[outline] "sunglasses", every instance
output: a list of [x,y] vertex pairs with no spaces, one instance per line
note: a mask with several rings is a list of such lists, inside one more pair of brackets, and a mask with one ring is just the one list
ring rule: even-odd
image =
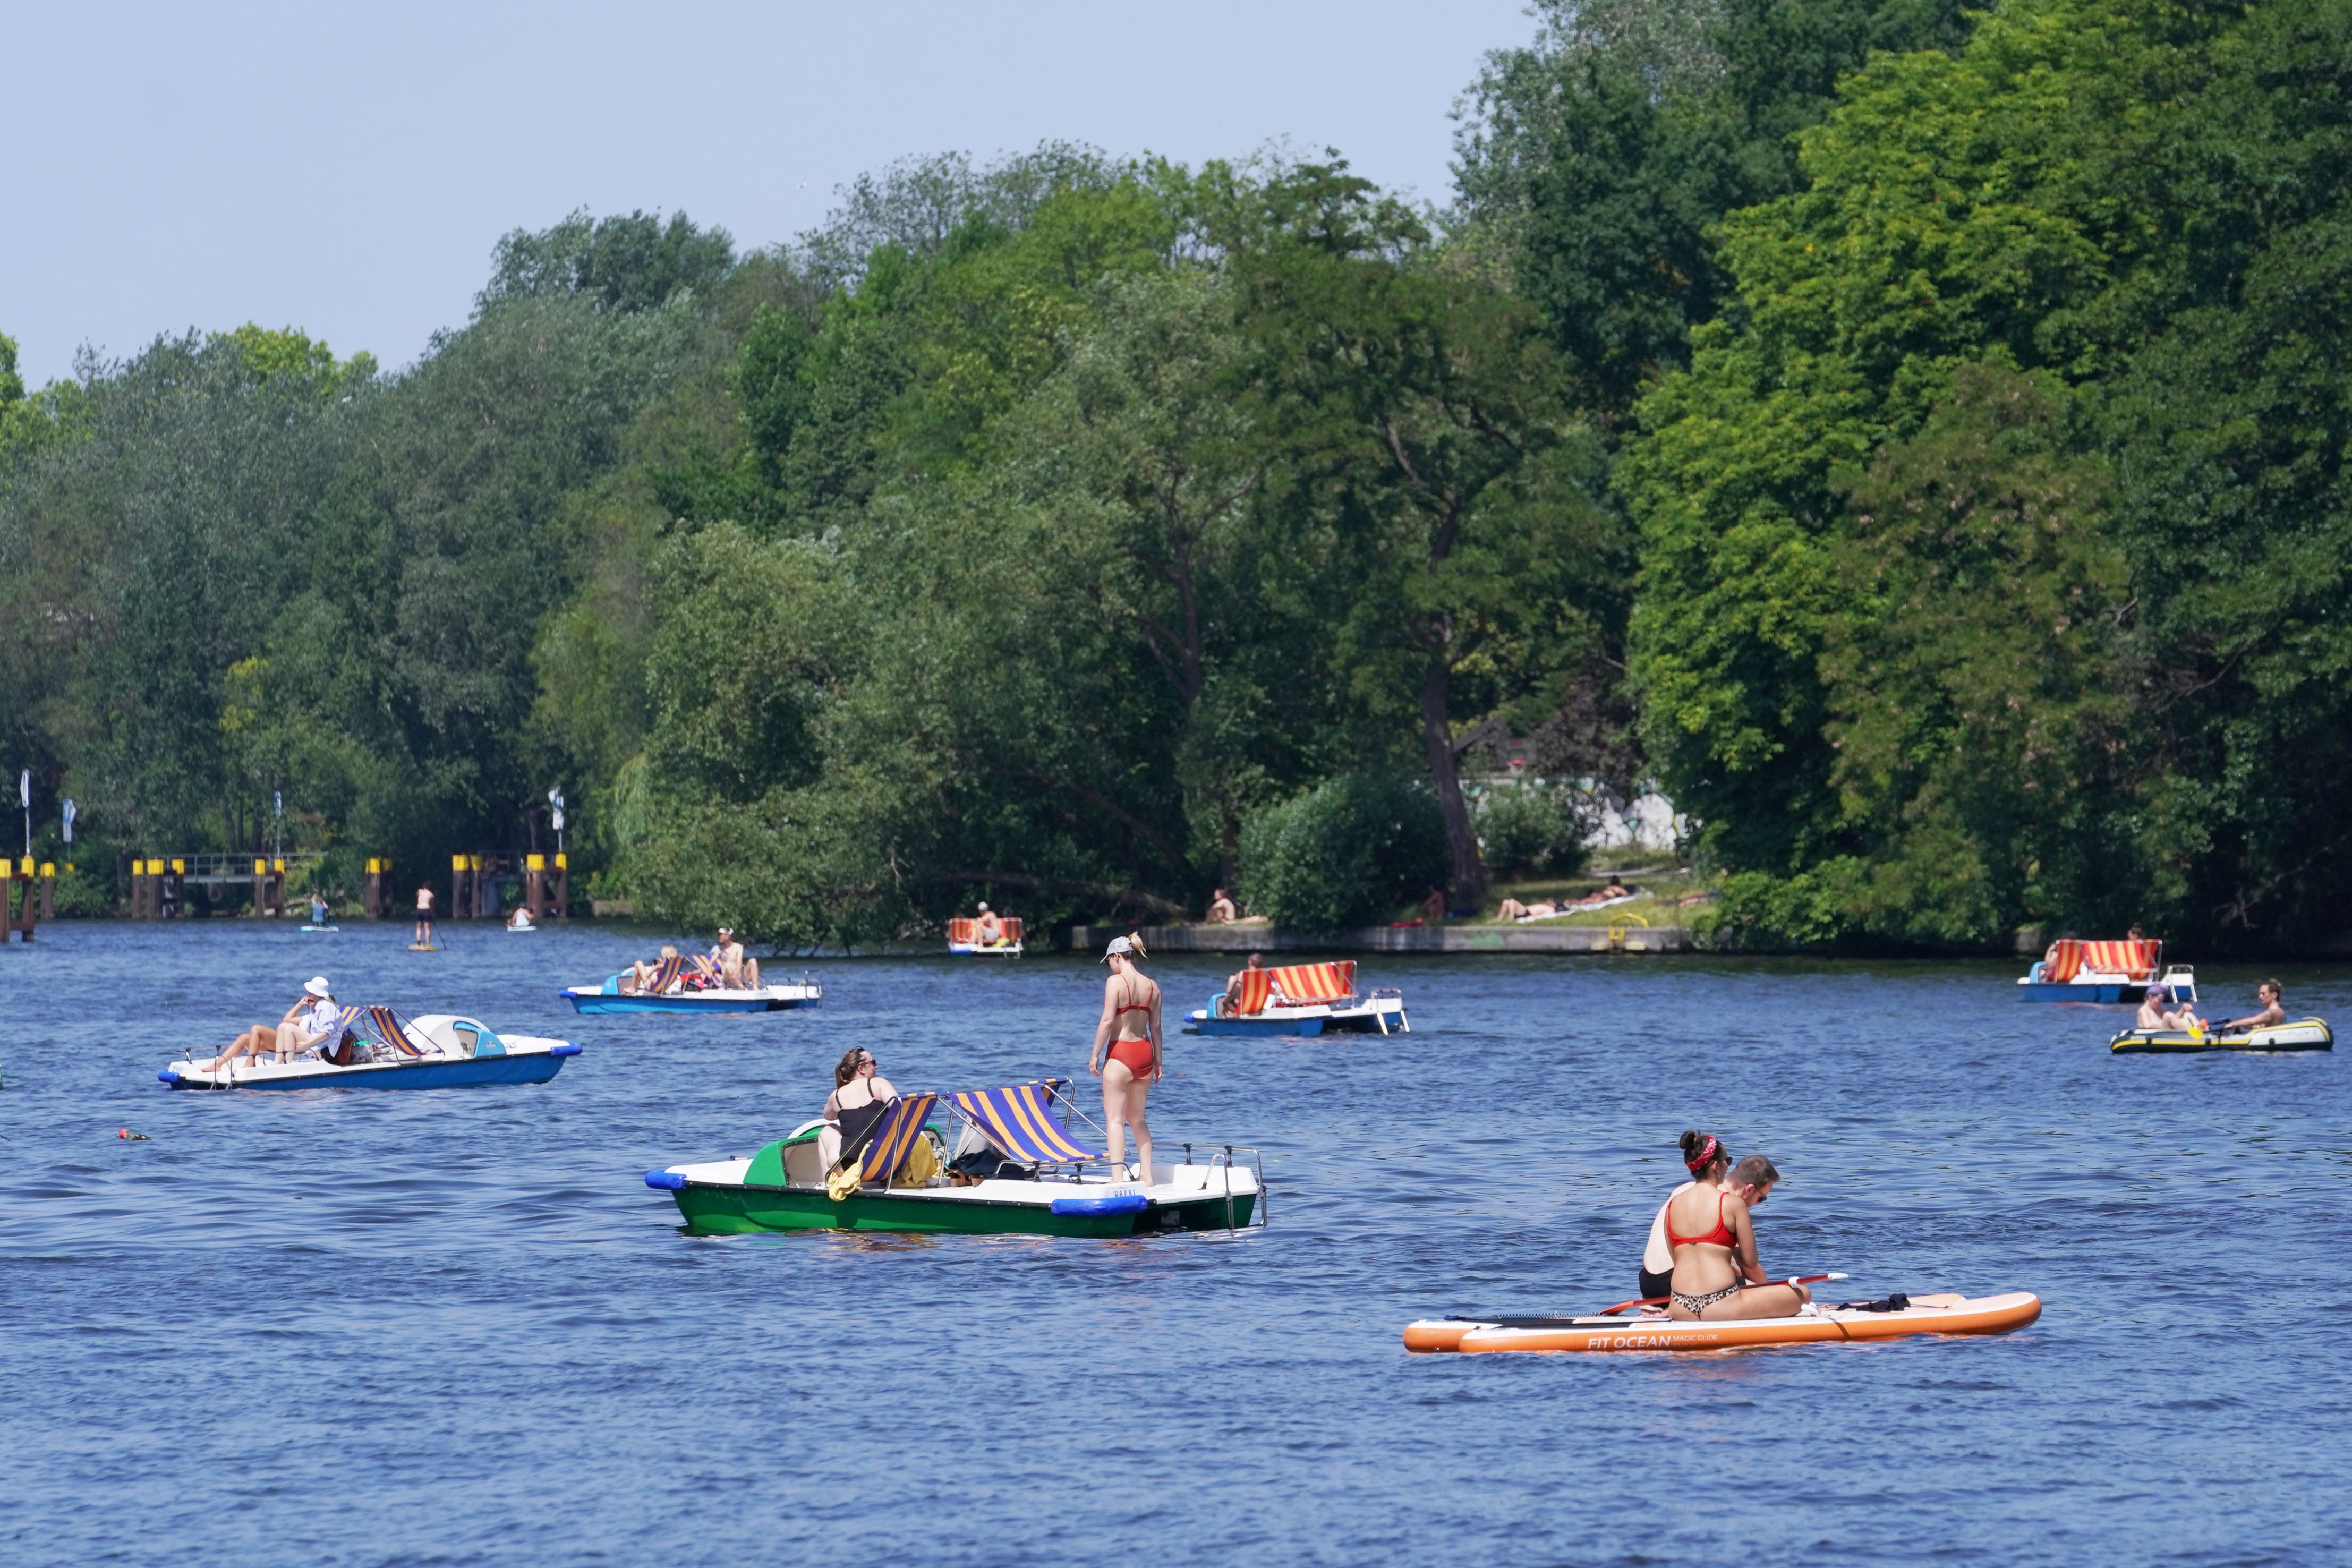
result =
[[877,1066],[876,1059],[869,1057],[861,1059],[858,1065],[860,1070],[873,1068]]

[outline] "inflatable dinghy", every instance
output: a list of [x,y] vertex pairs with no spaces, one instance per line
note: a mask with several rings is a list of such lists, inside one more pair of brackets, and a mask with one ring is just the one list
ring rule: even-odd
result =
[[2013,1292],[1972,1300],[1951,1293],[1909,1297],[1906,1307],[1890,1311],[1814,1304],[1794,1318],[1680,1321],[1667,1319],[1622,1317],[1451,1319],[1416,1321],[1403,1331],[1405,1348],[1417,1352],[1451,1351],[1466,1353],[1520,1352],[1712,1351],[1740,1347],[1888,1339],[1926,1334],[1975,1334],[2005,1332],[2033,1322],[2042,1305],[2032,1292]]
[[2325,1020],[2315,1017],[2231,1034],[2210,1030],[2200,1031],[2130,1029],[2116,1034],[2111,1041],[2111,1052],[2117,1054],[2185,1053],[2221,1051],[2332,1051],[2332,1033]]

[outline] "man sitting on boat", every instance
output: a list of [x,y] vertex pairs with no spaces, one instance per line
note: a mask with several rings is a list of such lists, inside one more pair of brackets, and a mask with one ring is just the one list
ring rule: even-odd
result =
[[2145,1030],[2202,1028],[2202,1022],[2189,1006],[2174,1010],[2165,1005],[2170,999],[2169,988],[2161,984],[2152,984],[2147,988],[2136,1019],[2136,1027]]
[[974,924],[973,941],[977,946],[990,947],[1003,945],[1004,930],[1002,919],[985,901],[979,903]]
[[2273,1027],[2284,1024],[2287,1020],[2282,1005],[2283,990],[2280,982],[2273,978],[2263,981],[2258,987],[2258,1000],[2263,1004],[2262,1010],[2252,1016],[2230,1021],[2221,1026],[2223,1032],[2233,1033],[2242,1030]]
[[710,956],[718,966],[722,985],[726,988],[739,990],[760,990],[759,966],[756,959],[747,958],[743,945],[736,938],[732,928],[719,927]]
[[287,1010],[277,1026],[257,1025],[240,1034],[224,1054],[204,1066],[206,1070],[220,1070],[241,1058],[256,1062],[266,1050],[281,1063],[320,1044],[341,1014],[324,977],[318,975],[306,984],[303,994]]
[[1219,1005],[1220,1016],[1234,1016],[1238,1013],[1244,993],[1245,978],[1249,973],[1264,969],[1263,952],[1252,952],[1247,956],[1244,968],[1229,976],[1227,988]]

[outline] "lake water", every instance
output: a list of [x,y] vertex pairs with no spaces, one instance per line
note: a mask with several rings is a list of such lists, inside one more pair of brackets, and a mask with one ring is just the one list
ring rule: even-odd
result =
[[[2018,1004],[2009,964],[1498,958],[1373,960],[1363,978],[1405,989],[1411,1037],[1263,1041],[1173,1037],[1151,1114],[1159,1140],[1262,1147],[1272,1224],[1246,1234],[1114,1242],[806,1235],[689,1240],[646,1168],[751,1151],[814,1113],[843,1049],[866,1046],[901,1089],[975,1087],[1083,1070],[1103,972],[1079,958],[818,962],[826,1006],[751,1018],[574,1018],[553,994],[651,949],[642,933],[445,927],[446,952],[409,954],[404,925],[318,936],[223,921],[169,927],[61,923],[0,954],[0,1559],[14,1564],[766,1563],[805,1554],[837,1563],[1643,1563],[1818,1557],[2037,1563],[2298,1563],[2345,1560],[2352,1365],[2343,1348],[2349,1116],[2342,1057],[2110,1058],[2120,1011]],[[1686,1124],[1778,1159],[1787,1179],[1759,1217],[1768,1268],[1851,1272],[1841,1292],[2036,1290],[2045,1315],[2015,1335],[1685,1356],[1408,1357],[1398,1333],[1415,1316],[1588,1309],[1624,1298]],[[173,1094],[155,1069],[278,1011],[301,980],[323,971],[340,994],[584,1043],[551,1085],[409,1093]],[[2290,1010],[2352,1016],[2352,970],[2287,969]],[[1192,1006],[1226,965],[1184,957],[1153,963],[1174,1005]],[[2204,970],[2209,1004],[2248,997],[2252,971]]]

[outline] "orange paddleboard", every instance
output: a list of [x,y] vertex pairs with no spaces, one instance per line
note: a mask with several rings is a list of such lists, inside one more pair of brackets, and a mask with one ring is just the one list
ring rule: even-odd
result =
[[2025,1291],[1973,1299],[1944,1294],[1914,1297],[1909,1310],[1885,1313],[1822,1308],[1811,1315],[1786,1318],[1697,1321],[1613,1317],[1538,1320],[1440,1320],[1417,1321],[1406,1327],[1403,1337],[1408,1351],[1465,1352],[1664,1351],[1720,1350],[1748,1346],[1877,1340],[1924,1334],[2000,1333],[2032,1323],[2042,1312],[2040,1298]]

